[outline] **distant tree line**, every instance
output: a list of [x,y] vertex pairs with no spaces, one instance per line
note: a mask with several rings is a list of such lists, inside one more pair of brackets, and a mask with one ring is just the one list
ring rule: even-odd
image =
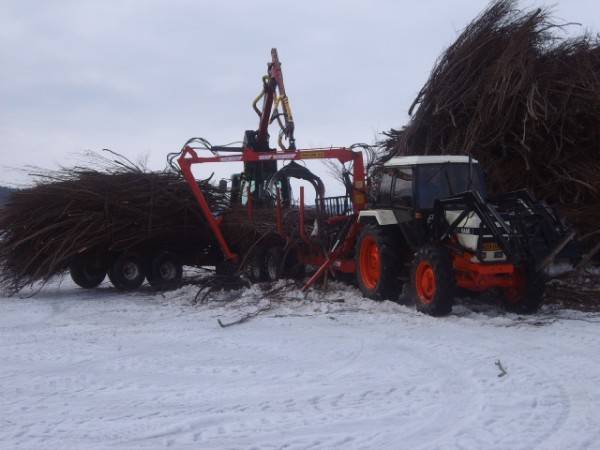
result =
[[7,187],[1,186],[0,187],[0,207],[4,205],[4,204],[7,200],[13,189]]

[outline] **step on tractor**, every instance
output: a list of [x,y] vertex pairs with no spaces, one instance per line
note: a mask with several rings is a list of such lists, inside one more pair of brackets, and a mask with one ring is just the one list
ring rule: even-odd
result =
[[[171,247],[160,253],[161,243],[154,243],[152,252],[118,255],[108,269],[111,280],[122,290],[139,287],[145,276],[153,286],[171,288],[179,284],[182,264],[215,266],[218,274],[242,273],[254,282],[273,281],[279,278],[304,277],[303,291],[329,277],[355,283],[365,296],[377,300],[411,298],[419,311],[436,316],[450,313],[455,296],[493,291],[499,291],[508,310],[524,313],[536,312],[542,300],[545,268],[557,258],[566,254],[574,236],[553,211],[523,191],[492,197],[487,195],[481,166],[474,158],[456,155],[395,157],[375,166],[366,177],[362,151],[373,152],[363,144],[344,147],[297,149],[294,135],[295,125],[276,49],[272,49],[261,91],[251,105],[259,118],[258,129],[245,131],[240,147],[210,145],[204,138],[191,138],[179,152],[170,155],[169,163],[180,171],[189,186],[210,229],[214,243],[213,248]],[[197,181],[201,176],[195,172],[215,164],[243,162],[243,172],[221,181],[222,187],[230,192],[232,210],[243,211],[248,225],[267,218],[273,226],[248,246],[242,247],[225,232],[224,211],[212,211]],[[337,160],[342,165],[345,194],[327,198],[323,181],[304,166],[304,161]],[[291,182],[295,179],[305,180],[314,188],[314,202],[306,205],[303,185],[299,190],[299,200],[295,200]],[[83,275],[77,265],[70,271],[75,281],[87,280],[94,275],[93,268]],[[269,125],[278,124],[277,149],[270,146]]]

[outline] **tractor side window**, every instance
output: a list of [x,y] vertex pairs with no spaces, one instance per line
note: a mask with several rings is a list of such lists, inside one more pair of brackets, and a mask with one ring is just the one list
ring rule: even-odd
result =
[[379,188],[379,194],[378,203],[382,205],[389,205],[391,197],[392,190],[394,179],[394,175],[393,170],[385,170],[381,177]]
[[418,181],[418,207],[421,209],[432,209],[436,199],[440,199],[448,196],[449,194],[448,186],[445,169],[448,164],[428,164],[418,168],[419,172]]
[[[468,164],[448,163],[440,164],[428,164],[417,168],[417,206],[421,209],[430,209],[434,207],[435,200],[444,198],[452,195],[459,194],[467,190],[479,191],[482,196],[485,196],[485,188],[481,169],[476,163],[470,169]],[[471,182],[469,187],[469,180],[471,177]],[[468,174],[471,169],[471,176]]]
[[396,175],[391,197],[392,203],[398,205],[411,206],[412,202],[412,187],[413,177],[412,168],[404,168],[402,169],[396,169]]

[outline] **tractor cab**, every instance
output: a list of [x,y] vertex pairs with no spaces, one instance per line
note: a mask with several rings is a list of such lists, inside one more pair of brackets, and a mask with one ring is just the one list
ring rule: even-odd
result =
[[[468,156],[452,155],[425,155],[392,158],[384,164],[371,186],[369,208],[359,212],[359,221],[364,225],[357,240],[357,282],[363,293],[370,298],[392,298],[398,291],[399,278],[410,279],[410,289],[418,309],[432,315],[446,315],[451,309],[455,288],[477,293],[497,288],[503,292],[504,302],[508,309],[523,313],[536,311],[542,300],[545,267],[561,255],[573,236],[552,210],[536,200],[525,190],[489,197],[486,192],[483,172],[478,162]],[[410,262],[410,267],[402,266],[399,261]]]
[[420,211],[432,210],[436,199],[446,198],[467,191],[476,191],[485,199],[486,194],[483,171],[477,160],[464,156],[455,155],[437,156],[420,156],[394,157],[384,164],[380,178],[378,188],[373,190],[376,194],[373,203],[380,207],[391,207],[408,208]]
[[[291,161],[265,178],[256,178],[255,172],[247,171],[242,173],[234,174],[231,179],[231,206],[240,205],[246,206],[250,203],[256,206],[266,208],[272,208],[276,206],[278,196],[281,207],[290,208],[294,202],[291,180],[303,180],[309,182],[315,190],[315,205],[319,206],[324,200],[325,188],[324,184],[320,178],[304,166]],[[250,162],[245,165],[251,168],[261,163],[255,162]]]

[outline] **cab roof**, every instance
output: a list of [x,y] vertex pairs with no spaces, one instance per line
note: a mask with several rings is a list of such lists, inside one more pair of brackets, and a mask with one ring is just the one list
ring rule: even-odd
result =
[[[393,157],[383,165],[386,166],[410,166],[428,164],[455,163],[469,163],[469,157],[465,155],[419,155],[417,156],[411,156]],[[472,158],[472,163],[478,163],[477,159]]]

